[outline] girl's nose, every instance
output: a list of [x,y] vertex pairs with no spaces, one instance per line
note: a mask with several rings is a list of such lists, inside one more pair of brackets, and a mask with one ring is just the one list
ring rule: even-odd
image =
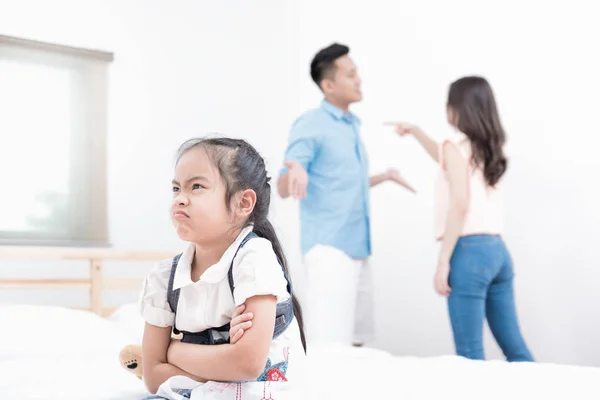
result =
[[180,192],[175,198],[174,201],[175,204],[179,206],[183,206],[188,204],[188,200],[187,197]]

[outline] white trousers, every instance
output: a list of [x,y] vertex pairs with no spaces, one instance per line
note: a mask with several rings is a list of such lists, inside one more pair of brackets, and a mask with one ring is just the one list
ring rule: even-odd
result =
[[363,344],[374,339],[374,308],[371,271],[367,259],[357,260],[350,257],[342,251],[330,246],[316,245],[304,256],[304,264],[306,269],[305,326],[307,341],[311,343],[338,343],[346,345],[357,344]]

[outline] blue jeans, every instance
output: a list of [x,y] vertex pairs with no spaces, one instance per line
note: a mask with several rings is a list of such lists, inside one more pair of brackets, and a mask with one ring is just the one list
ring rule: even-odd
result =
[[456,351],[458,355],[471,359],[484,360],[483,338],[483,325],[486,318],[493,335],[508,361],[533,361],[533,358],[521,334],[515,307],[513,283],[513,266],[511,256],[501,237],[494,235],[474,235],[459,238],[450,262],[449,284],[452,290],[451,294],[448,298],[448,305]]

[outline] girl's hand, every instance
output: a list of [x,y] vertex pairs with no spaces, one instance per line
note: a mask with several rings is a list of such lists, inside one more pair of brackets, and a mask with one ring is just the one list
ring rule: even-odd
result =
[[396,132],[401,136],[403,136],[409,134],[413,134],[420,129],[419,128],[419,127],[413,124],[412,124],[405,122],[390,122],[385,124],[386,126],[390,126],[394,127]]
[[249,313],[243,314],[246,305],[242,304],[235,309],[232,320],[230,324],[230,344],[235,344],[243,335],[245,330],[251,329],[252,324],[253,314]]
[[450,270],[450,266],[448,262],[439,262],[436,271],[434,279],[434,286],[437,293],[443,296],[449,296],[451,292],[451,289],[449,285],[448,280]]

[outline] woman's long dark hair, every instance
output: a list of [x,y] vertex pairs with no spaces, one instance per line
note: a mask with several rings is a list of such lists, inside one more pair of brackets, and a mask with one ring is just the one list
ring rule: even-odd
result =
[[[292,284],[286,258],[274,228],[268,219],[271,195],[270,179],[267,175],[266,167],[263,159],[252,145],[243,140],[220,137],[218,138],[206,138],[192,139],[185,142],[180,148],[177,155],[177,160],[191,148],[201,147],[207,150],[207,153],[218,170],[225,183],[226,189],[225,201],[229,209],[233,196],[241,190],[252,189],[256,194],[256,204],[246,224],[254,226],[253,230],[258,236],[269,240],[288,280],[290,288]],[[306,342],[303,324],[303,317],[301,308],[296,296],[292,295],[293,310],[299,326],[302,344],[306,353]]]
[[455,115],[455,123],[458,130],[464,133],[470,140],[472,147],[472,156],[475,166],[482,166],[485,179],[490,186],[495,186],[507,169],[507,160],[502,149],[506,139],[505,132],[500,121],[494,94],[489,84],[483,77],[469,76],[457,80],[450,85],[447,105]]

